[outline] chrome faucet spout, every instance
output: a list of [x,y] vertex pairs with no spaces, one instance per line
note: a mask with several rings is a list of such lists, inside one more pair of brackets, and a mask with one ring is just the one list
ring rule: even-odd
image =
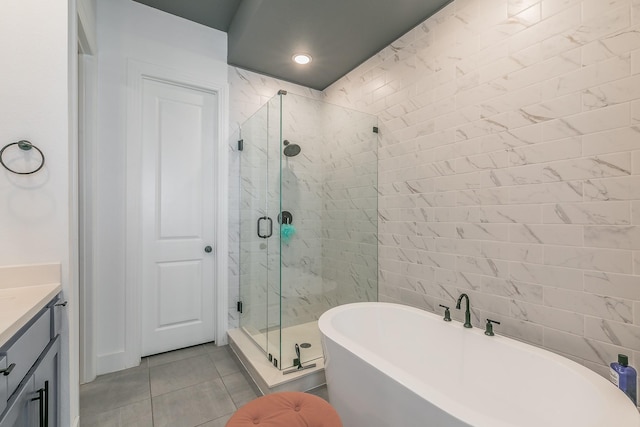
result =
[[461,309],[462,298],[463,299],[464,298],[466,303],[465,316],[465,321],[463,326],[466,328],[472,328],[472,325],[470,319],[471,318],[470,311],[470,303],[468,295],[466,293],[462,293],[459,297],[456,304],[456,309]]

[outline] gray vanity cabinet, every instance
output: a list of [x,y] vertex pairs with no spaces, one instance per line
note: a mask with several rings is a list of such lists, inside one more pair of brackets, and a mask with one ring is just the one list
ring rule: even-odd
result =
[[[7,391],[3,401],[6,405],[5,409],[0,411],[0,427],[58,427],[59,373],[60,336],[55,332],[54,319],[54,305],[58,297],[42,310],[0,350],[0,367],[4,358],[7,366],[14,365],[9,375],[0,378],[6,378]],[[0,398],[2,392],[0,387]]]
[[6,376],[3,374],[6,372],[7,366],[6,361],[6,357],[0,354],[0,373],[0,389],[0,414],[5,410],[8,397],[8,389]]

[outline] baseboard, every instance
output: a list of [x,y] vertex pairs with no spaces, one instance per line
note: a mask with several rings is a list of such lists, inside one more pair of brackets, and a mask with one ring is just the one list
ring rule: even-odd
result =
[[121,351],[104,355],[100,355],[97,357],[96,370],[96,375],[101,375],[126,369],[126,363],[125,352]]

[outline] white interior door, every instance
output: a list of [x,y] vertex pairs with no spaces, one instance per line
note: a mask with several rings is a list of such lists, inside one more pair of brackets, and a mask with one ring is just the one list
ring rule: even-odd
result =
[[142,328],[141,347],[143,356],[172,350],[214,340],[214,261],[215,223],[214,150],[217,132],[217,101],[215,93],[170,82],[144,78],[142,90],[142,263]]

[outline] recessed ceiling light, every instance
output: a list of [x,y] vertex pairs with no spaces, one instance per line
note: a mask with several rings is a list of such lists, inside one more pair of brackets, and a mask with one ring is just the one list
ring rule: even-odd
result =
[[294,62],[303,65],[310,63],[312,61],[312,57],[308,54],[298,53],[299,54],[294,54],[292,58]]

